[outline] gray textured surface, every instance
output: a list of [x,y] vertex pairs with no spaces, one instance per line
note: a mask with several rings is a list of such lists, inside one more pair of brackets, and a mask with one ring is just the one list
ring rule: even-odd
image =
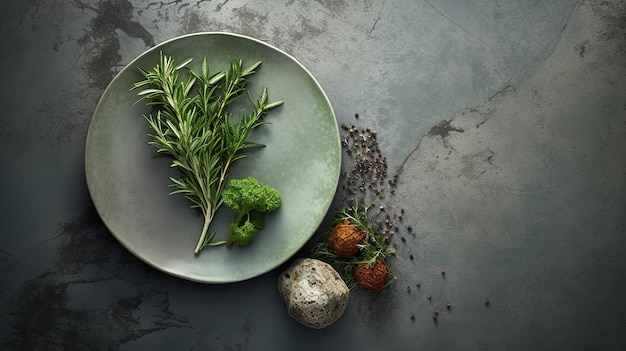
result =
[[[3,114],[0,129],[2,213],[0,341],[3,349],[135,349],[231,350],[388,349],[514,349],[623,349],[626,344],[626,260],[622,253],[626,246],[626,7],[622,1],[272,1],[168,1],[0,1],[0,67]],[[94,214],[84,182],[83,157],[86,130],[98,98],[118,70],[146,48],[177,35],[203,30],[230,30],[262,39],[294,55],[314,74],[329,95],[340,122],[375,129],[391,173],[400,172],[395,197],[384,198],[394,208],[404,208],[415,235],[404,242],[394,239],[399,254],[392,264],[400,280],[380,295],[354,294],[344,316],[330,328],[315,331],[299,325],[288,316],[275,288],[278,271],[235,285],[206,286],[163,275],[135,259],[112,238]],[[436,324],[431,318],[434,308],[442,310]]]

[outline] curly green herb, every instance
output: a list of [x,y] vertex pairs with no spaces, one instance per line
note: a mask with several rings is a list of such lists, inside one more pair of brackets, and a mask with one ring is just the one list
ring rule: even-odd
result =
[[246,157],[248,148],[265,146],[247,141],[250,131],[266,123],[264,118],[269,110],[282,104],[282,100],[268,104],[268,88],[264,88],[259,98],[254,98],[248,93],[253,106],[253,111],[245,114],[236,121],[228,110],[228,106],[239,98],[247,89],[247,77],[253,74],[261,62],[259,61],[244,69],[241,59],[231,59],[229,70],[210,73],[206,58],[204,59],[199,75],[186,67],[193,59],[189,59],[177,65],[172,58],[161,53],[159,63],[150,71],[140,70],[145,79],[134,84],[130,90],[142,88],[138,93],[140,97],[139,101],[146,100],[147,105],[152,107],[156,110],[145,117],[154,133],[149,143],[155,147],[157,155],[164,155],[172,158],[171,166],[180,169],[180,178],[171,177],[172,194],[182,194],[193,203],[190,207],[200,209],[204,216],[204,223],[200,238],[193,253],[197,254],[204,247],[224,244],[226,241],[212,241],[215,232],[208,234],[209,226],[216,212],[222,203],[222,194],[228,174],[229,167],[236,161]]
[[233,219],[230,225],[230,239],[234,245],[241,246],[247,246],[252,242],[257,232],[263,228],[265,223],[265,215],[275,211],[281,206],[281,198],[279,192],[271,186],[259,183],[254,177],[248,177],[243,179],[233,179],[229,181],[229,186],[222,192],[223,203],[233,210]]

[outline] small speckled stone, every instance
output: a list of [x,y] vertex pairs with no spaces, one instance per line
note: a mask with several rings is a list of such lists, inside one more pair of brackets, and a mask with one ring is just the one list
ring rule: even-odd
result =
[[294,261],[279,277],[278,288],[282,298],[286,305],[290,316],[302,324],[315,329],[320,329],[330,325],[340,318],[348,305],[349,295],[349,289],[337,272],[328,264],[315,259],[306,258]]

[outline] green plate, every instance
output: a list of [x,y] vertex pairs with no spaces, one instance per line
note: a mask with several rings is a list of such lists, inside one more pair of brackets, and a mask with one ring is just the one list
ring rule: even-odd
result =
[[[341,149],[337,122],[329,100],[317,81],[305,67],[285,52],[253,38],[227,33],[197,33],[176,38],[155,46],[132,61],[111,82],[98,103],[87,134],[85,164],[87,185],[97,211],[112,234],[132,253],[155,268],[175,276],[204,283],[225,283],[241,281],[266,273],[288,260],[307,242],[318,228],[330,207],[337,189],[341,160]],[[134,105],[138,98],[135,91],[128,91],[133,83],[143,78],[137,68],[150,69],[158,63],[160,50],[179,63],[188,58],[194,59],[190,67],[198,72],[203,58],[207,57],[210,70],[227,69],[230,57],[241,58],[246,66],[260,59],[263,64],[250,79],[249,89],[254,94],[260,93],[263,86],[268,87],[270,101],[284,100],[284,105],[271,111],[267,118],[270,123],[253,131],[249,140],[268,145],[254,151],[245,159],[238,161],[231,169],[231,178],[241,178],[250,175],[278,189],[283,201],[280,209],[266,218],[266,225],[250,246],[243,248],[207,247],[196,256],[193,252],[201,231],[203,222],[201,215],[188,207],[190,203],[180,195],[169,195],[169,176],[177,176],[177,170],[170,168],[170,159],[153,157],[155,149],[147,144],[149,129],[143,116],[151,111],[141,103]],[[232,214],[228,208],[222,206],[209,229],[218,232],[214,240],[225,240],[228,236],[228,224]]]

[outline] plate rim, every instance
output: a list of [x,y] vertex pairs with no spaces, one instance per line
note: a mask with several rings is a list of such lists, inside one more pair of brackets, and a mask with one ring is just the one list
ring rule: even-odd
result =
[[[296,58],[282,49],[254,37],[238,33],[223,31],[201,31],[181,35],[167,39],[143,51],[127,63],[110,81],[102,92],[91,116],[85,140],[84,173],[87,189],[93,205],[100,218],[110,235],[136,258],[152,267],[158,271],[177,278],[204,284],[229,284],[246,281],[267,274],[291,259],[317,232],[333,203],[337,193],[341,172],[342,158],[341,145],[338,121],[332,104],[327,94],[315,76]],[[213,35],[232,37],[247,40],[266,47],[285,57],[297,65],[312,81],[325,102],[335,123],[335,137],[338,153],[338,166],[332,180],[334,187],[330,200],[322,210],[324,214],[315,228],[305,242],[294,252],[283,260],[277,260],[275,264],[271,265],[265,269],[242,278],[218,280],[201,278],[178,273],[160,266],[144,257],[122,240],[110,227],[102,217],[101,211],[96,204],[92,196],[93,189],[88,176],[88,163],[89,155],[86,151],[93,137],[93,122],[107,95],[116,81],[127,71],[137,66],[136,63],[146,56],[160,49],[170,43],[192,37]]]

